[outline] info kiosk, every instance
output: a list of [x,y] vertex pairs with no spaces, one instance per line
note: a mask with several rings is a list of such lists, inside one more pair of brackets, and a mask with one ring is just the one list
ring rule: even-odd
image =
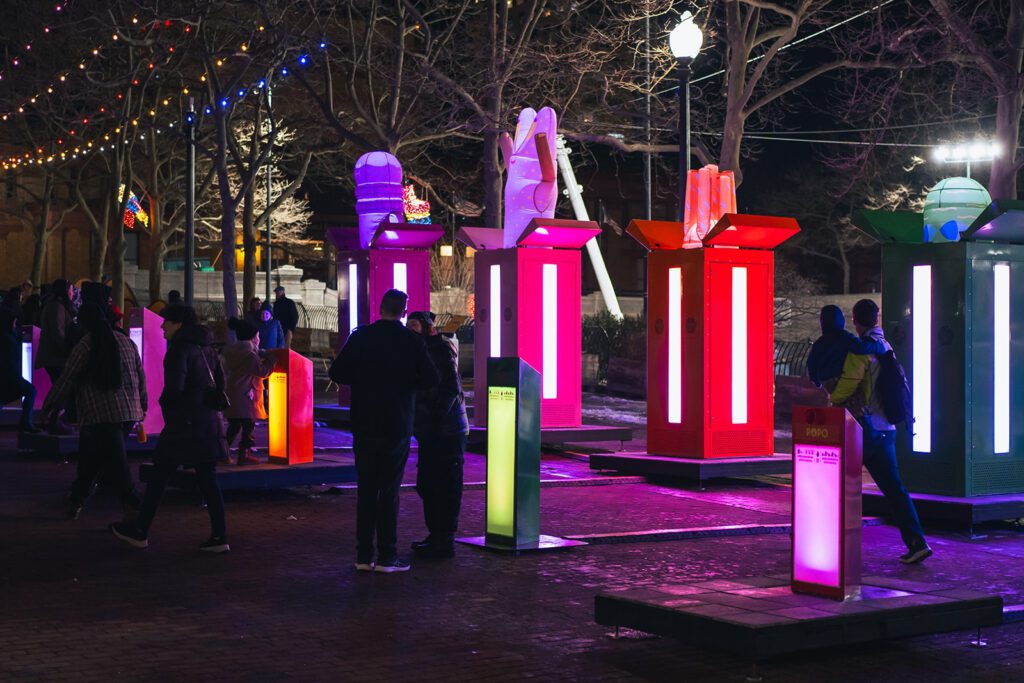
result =
[[861,575],[862,481],[862,431],[855,419],[844,408],[793,406],[792,590],[842,600],[856,596],[860,589]]
[[153,435],[161,433],[164,425],[159,399],[164,387],[164,359],[166,354],[167,342],[161,328],[163,321],[162,317],[146,308],[136,307],[129,311],[127,320],[129,336],[134,343],[140,355],[145,376],[146,389],[148,398],[148,409],[142,424],[147,434]]
[[312,361],[289,349],[276,349],[275,354],[275,367],[269,378],[269,417],[268,421],[269,441],[268,455],[271,464],[293,465],[313,462],[313,370]]
[[[505,356],[517,356],[531,367],[538,368],[541,376],[541,428],[577,427],[581,425],[582,390],[581,385],[581,248],[601,231],[595,222],[537,217],[531,220],[512,248],[502,248],[503,231],[491,228],[461,228],[457,236],[460,240],[475,250],[475,283],[476,323],[474,327],[475,396],[485,396],[489,360]],[[474,405],[474,423],[479,427],[487,426],[489,409],[486,403],[478,400]]]

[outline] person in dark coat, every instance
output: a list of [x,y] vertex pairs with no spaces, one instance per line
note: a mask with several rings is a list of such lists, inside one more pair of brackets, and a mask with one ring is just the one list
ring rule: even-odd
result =
[[820,323],[821,335],[813,344],[807,360],[808,377],[816,386],[821,387],[830,384],[829,391],[834,387],[834,383],[841,375],[846,357],[848,353],[865,355],[886,353],[886,349],[884,345],[869,338],[861,338],[845,329],[846,321],[841,309],[835,305],[825,305],[820,312]]
[[[59,279],[54,281],[51,291],[51,297],[42,310],[40,326],[39,348],[34,350],[34,366],[45,370],[52,384],[56,384],[67,361],[71,348],[77,340],[75,313],[71,301],[73,294],[73,287],[67,280]],[[49,424],[49,431],[54,434],[70,434],[72,430],[61,414]],[[58,406],[63,409],[68,406]]]
[[448,341],[438,334],[432,314],[425,312],[415,312],[408,315],[408,327],[424,336],[429,356],[440,376],[440,382],[436,386],[417,392],[414,425],[414,433],[418,446],[417,475],[416,489],[423,502],[425,521],[429,534],[426,539],[412,544],[413,552],[420,557],[448,558],[454,556],[454,537],[457,530],[463,487],[464,449],[469,428],[456,353]]
[[[387,573],[407,571],[410,566],[397,555],[397,518],[399,507],[398,494],[408,456],[413,425],[416,392],[434,387],[440,379],[422,338],[402,325],[401,318],[405,315],[408,296],[403,292],[392,289],[385,293],[380,304],[380,320],[354,330],[330,368],[329,375],[334,382],[351,386],[351,418],[357,478],[357,570]],[[376,558],[374,563],[374,539],[376,535]]]
[[215,473],[216,463],[227,456],[224,421],[221,411],[211,406],[219,392],[223,392],[226,385],[224,373],[210,331],[199,324],[194,309],[184,305],[173,305],[163,309],[163,330],[168,342],[164,365],[164,388],[159,400],[165,423],[154,453],[154,470],[145,492],[137,524],[111,524],[111,531],[121,540],[140,549],[148,545],[148,532],[168,480],[179,467],[193,468],[211,520],[211,537],[199,547],[201,551],[221,553],[230,550],[226,533],[224,504]]
[[18,321],[11,311],[0,308],[0,406],[17,399],[21,400],[21,415],[19,423],[19,430],[28,433],[37,433],[41,431],[33,426],[33,409],[37,392],[34,386],[23,377],[21,364],[22,360],[22,336]]
[[259,350],[259,334],[256,327],[243,320],[231,318],[227,326],[235,333],[237,341],[224,347],[222,352],[227,379],[227,393],[231,405],[223,412],[228,421],[227,440],[229,447],[236,436],[240,434],[237,459],[237,465],[258,464],[260,460],[251,452],[255,443],[253,433],[256,420],[265,420],[269,417],[264,406],[264,380],[270,376],[274,370],[276,357],[273,352]]
[[278,286],[274,291],[276,299],[273,305],[273,310],[274,318],[279,321],[284,333],[284,342],[283,347],[287,348],[291,348],[293,334],[298,325],[299,317],[296,305],[293,300],[286,296],[284,287]]
[[259,350],[265,350],[283,348],[285,347],[285,334],[279,321],[275,319],[271,307],[269,303],[264,303],[261,312],[261,322],[257,325],[259,336]]

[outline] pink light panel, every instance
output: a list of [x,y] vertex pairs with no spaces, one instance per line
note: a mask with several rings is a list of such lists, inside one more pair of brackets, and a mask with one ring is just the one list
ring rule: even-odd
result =
[[794,444],[793,537],[793,579],[804,583],[836,587],[840,587],[840,568],[842,564],[842,544],[843,524],[841,512],[841,490],[843,479],[841,452],[840,447],[808,444]]

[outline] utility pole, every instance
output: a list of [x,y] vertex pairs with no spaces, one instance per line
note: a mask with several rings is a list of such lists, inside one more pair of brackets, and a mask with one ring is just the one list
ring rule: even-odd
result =
[[[266,268],[265,279],[265,302],[271,302],[272,288],[271,274],[272,264],[271,221],[271,213],[270,209],[271,203],[272,159],[272,148],[266,159],[266,180],[266,215],[265,230],[266,254],[264,259]],[[269,74],[267,84],[267,101],[268,117],[271,116],[272,92]],[[272,146],[273,138],[267,143]]]
[[194,306],[194,272],[195,250],[195,155],[196,147],[194,97],[190,97],[187,111],[185,116],[187,149],[186,154],[186,222],[184,277],[184,300],[186,305]]

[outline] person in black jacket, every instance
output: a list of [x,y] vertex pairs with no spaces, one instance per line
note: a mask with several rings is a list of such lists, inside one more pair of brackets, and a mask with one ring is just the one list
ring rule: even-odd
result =
[[[405,315],[408,296],[403,292],[392,289],[385,293],[380,304],[380,320],[353,331],[330,368],[329,375],[334,382],[351,386],[351,418],[357,478],[357,570],[389,573],[409,570],[409,565],[397,556],[397,518],[399,506],[398,493],[408,456],[412,432],[416,391],[435,387],[439,379],[422,338],[402,325],[401,318]],[[376,534],[377,557],[374,563],[374,538]]]
[[278,286],[274,291],[276,299],[273,305],[273,314],[275,319],[279,321],[284,333],[284,348],[291,348],[293,335],[299,320],[299,316],[295,302],[286,296],[284,287]]
[[414,434],[418,445],[417,478],[416,488],[423,502],[425,521],[429,534],[426,539],[412,544],[413,552],[419,557],[448,558],[454,556],[454,537],[457,530],[463,485],[464,450],[469,427],[455,350],[449,342],[437,333],[432,313],[415,312],[408,315],[408,327],[424,336],[429,355],[440,376],[440,382],[437,386],[417,392],[414,425]]
[[168,480],[180,466],[194,469],[211,520],[211,537],[199,547],[201,551],[218,553],[230,550],[226,534],[224,503],[215,473],[216,463],[228,456],[222,412],[214,406],[216,396],[225,389],[225,376],[209,330],[199,324],[193,307],[179,304],[167,306],[162,312],[164,320],[162,327],[168,342],[164,363],[164,388],[159,400],[165,423],[154,453],[154,471],[146,489],[136,525],[121,523],[109,525],[111,530],[122,541],[139,548],[148,547],[148,532]]

